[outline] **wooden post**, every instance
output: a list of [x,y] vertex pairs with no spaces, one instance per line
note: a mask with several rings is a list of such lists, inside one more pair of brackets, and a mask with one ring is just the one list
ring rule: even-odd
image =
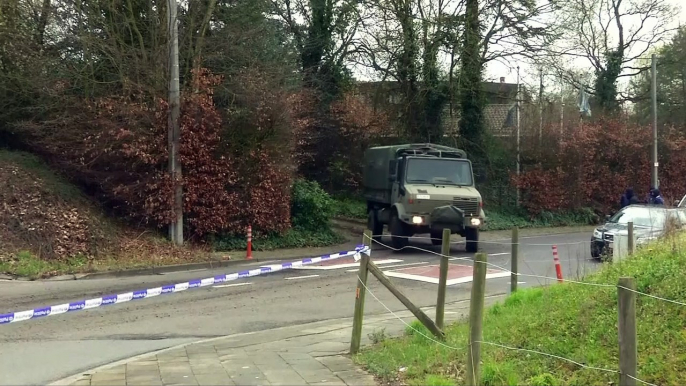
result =
[[480,385],[480,354],[481,348],[483,316],[485,292],[486,276],[487,268],[486,264],[487,260],[487,255],[483,253],[478,253],[475,257],[473,271],[473,279],[470,304],[469,325],[470,330],[468,356],[467,361],[467,385]]
[[634,226],[633,222],[629,222],[628,225],[628,256],[633,255],[635,247],[634,244]]
[[436,324],[439,329],[443,330],[444,326],[445,303],[446,297],[447,277],[449,265],[450,245],[450,239],[451,233],[450,229],[443,229],[442,244],[440,264],[439,278],[438,293],[436,309]]
[[444,339],[444,334],[442,330],[437,327],[433,320],[429,317],[418,307],[411,302],[399,289],[395,287],[387,276],[373,263],[369,261],[368,269],[401,303],[406,306],[420,322],[435,336],[440,339]]
[[519,233],[518,228],[514,227],[512,230],[511,258],[511,293],[517,292],[518,280],[518,264],[519,242]]
[[[356,288],[355,307],[354,312],[353,327],[350,351],[351,355],[358,354],[361,342],[364,311],[364,303],[365,299],[368,274],[368,269],[370,258],[367,254],[362,253],[358,275],[358,279]],[[364,246],[371,246],[371,239],[372,235],[370,230],[367,229],[364,231],[363,242]]]
[[618,321],[619,343],[620,379],[619,384],[623,386],[637,386],[637,381],[635,380],[637,373],[637,343],[636,318],[636,286],[633,278],[623,277],[619,279],[618,296]]

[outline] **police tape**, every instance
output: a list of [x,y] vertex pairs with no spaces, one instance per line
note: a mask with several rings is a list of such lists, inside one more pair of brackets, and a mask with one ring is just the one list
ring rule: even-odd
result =
[[230,274],[222,275],[148,289],[107,296],[57,305],[37,308],[30,310],[4,314],[0,314],[0,324],[6,324],[19,322],[42,317],[95,308],[108,305],[123,303],[134,300],[144,299],[162,295],[176,293],[190,289],[199,288],[244,278],[252,277],[322,262],[350,256],[354,256],[355,261],[359,261],[361,252],[370,255],[371,251],[369,246],[359,245],[352,251],[346,251],[280,264],[268,265],[253,269]]

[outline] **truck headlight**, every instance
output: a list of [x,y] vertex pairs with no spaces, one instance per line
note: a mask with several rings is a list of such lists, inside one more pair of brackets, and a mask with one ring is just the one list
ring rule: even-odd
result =
[[413,216],[412,219],[412,223],[415,224],[422,224],[423,222],[423,220],[421,216]]
[[602,232],[600,232],[600,231],[596,229],[593,233],[593,237],[597,239],[602,239]]
[[471,225],[475,227],[480,226],[481,224],[481,219],[477,218],[471,218],[470,221]]

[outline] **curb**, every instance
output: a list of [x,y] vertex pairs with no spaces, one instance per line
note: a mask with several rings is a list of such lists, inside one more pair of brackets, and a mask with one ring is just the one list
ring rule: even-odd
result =
[[343,218],[337,218],[330,221],[333,228],[337,228],[341,230],[349,231],[350,232],[361,233],[365,230],[367,225],[366,221],[358,220]]
[[279,260],[286,260],[306,258],[312,256],[274,256],[272,257],[254,258],[250,260],[243,259],[229,260],[221,260],[199,263],[194,263],[171,265],[116,271],[109,271],[79,274],[62,275],[47,279],[44,281],[57,281],[80,280],[129,277],[148,275],[159,275],[171,273],[222,268],[234,266],[242,263],[261,262]]
[[[168,273],[180,272],[203,269],[223,268],[235,265],[240,263],[254,261],[259,261],[258,259],[248,260],[241,259],[237,260],[222,260],[199,263],[177,264],[178,265],[161,266],[146,268],[133,269],[116,271],[109,271],[70,275],[63,275],[70,278],[66,278],[62,280],[75,280],[125,277],[149,275],[158,275]],[[61,281],[57,277],[49,280],[54,280]]]

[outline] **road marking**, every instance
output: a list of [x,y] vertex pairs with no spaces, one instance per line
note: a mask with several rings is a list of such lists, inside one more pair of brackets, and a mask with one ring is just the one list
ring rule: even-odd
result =
[[317,274],[313,275],[302,276],[292,277],[286,277],[285,280],[292,280],[301,279],[310,278],[319,277],[319,275],[315,275]]
[[[426,282],[434,284],[439,284],[439,279],[434,277],[417,275],[409,274],[393,271],[383,271],[386,276],[418,281]],[[447,280],[446,284],[447,286],[471,282],[473,281],[473,277],[471,275],[449,280]],[[509,277],[512,275],[508,272],[498,272],[494,273],[486,274],[486,279],[491,279]]]
[[518,282],[518,284],[526,284],[526,282]]
[[234,287],[247,285],[251,285],[253,283],[249,282],[245,282],[247,283],[241,283],[229,284],[213,286],[213,288],[221,288]]
[[[459,256],[455,257],[449,258],[450,261],[461,260],[471,260],[474,258],[471,256]],[[510,253],[508,252],[502,252],[504,253],[500,253],[488,254],[489,257],[494,256],[510,255]]]
[[[359,267],[359,261],[354,263],[347,263],[335,265],[317,266],[304,266],[295,268],[295,269],[310,270],[329,270],[345,268]],[[387,259],[383,260],[373,261],[373,262],[378,265],[396,263],[402,262],[402,260],[392,259]]]
[[[400,267],[416,265],[427,264],[427,262],[416,262],[412,263],[409,263],[393,265],[385,266],[382,268],[386,269]],[[345,271],[347,272],[357,272],[360,270],[358,269],[354,269],[350,270]]]

